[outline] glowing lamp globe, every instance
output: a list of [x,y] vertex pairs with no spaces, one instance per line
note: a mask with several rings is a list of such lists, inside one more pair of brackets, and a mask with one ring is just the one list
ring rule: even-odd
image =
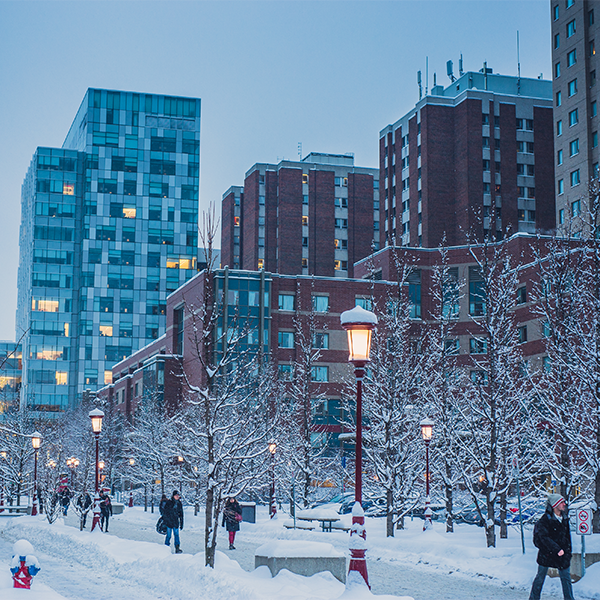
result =
[[38,432],[37,431],[33,433],[31,437],[32,445],[35,450],[37,450],[40,448],[42,439],[42,435]]
[[347,331],[349,352],[349,362],[356,364],[363,364],[370,361],[371,332],[377,324],[377,316],[373,313],[355,305],[353,309],[343,312],[340,317],[342,327]]
[[102,420],[104,416],[104,412],[97,408],[89,412],[89,417],[91,418],[92,424],[92,429],[95,434],[100,434],[102,427]]
[[429,442],[432,439],[434,422],[428,418],[424,418],[420,424],[422,437],[425,442]]

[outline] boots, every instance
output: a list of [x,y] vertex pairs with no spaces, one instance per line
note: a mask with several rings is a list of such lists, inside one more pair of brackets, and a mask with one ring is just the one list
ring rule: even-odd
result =
[[232,542],[231,544],[230,542],[229,546],[229,550],[235,550],[235,548]]
[[182,553],[183,551],[181,550],[179,545],[176,545],[175,548],[175,553],[178,554]]

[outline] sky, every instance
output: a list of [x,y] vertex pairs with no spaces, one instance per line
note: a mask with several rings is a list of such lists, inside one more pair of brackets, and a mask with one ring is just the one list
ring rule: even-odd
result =
[[222,195],[231,185],[243,185],[244,173],[256,163],[298,159],[298,144],[302,143],[302,157],[311,152],[354,153],[356,166],[377,167],[379,131],[408,112],[418,100],[417,71],[421,70],[425,81],[426,56],[429,64],[429,89],[436,72],[438,84],[447,85],[446,60],[453,60],[456,73],[461,52],[465,70],[481,70],[484,60],[495,73],[517,75],[517,34],[519,30],[522,77],[551,77],[550,0],[508,0],[268,1],[108,1],[0,0],[0,293],[0,339],[15,340],[21,185],[37,146],[61,147],[87,88],[93,87],[201,98],[200,211],[215,203],[219,214]]

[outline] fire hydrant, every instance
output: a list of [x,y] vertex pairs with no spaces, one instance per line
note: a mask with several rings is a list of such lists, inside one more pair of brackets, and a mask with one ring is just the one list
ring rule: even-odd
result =
[[13,546],[13,553],[10,570],[13,576],[13,588],[30,589],[32,578],[39,572],[40,568],[38,560],[33,553],[34,549],[30,542],[23,539],[16,542]]

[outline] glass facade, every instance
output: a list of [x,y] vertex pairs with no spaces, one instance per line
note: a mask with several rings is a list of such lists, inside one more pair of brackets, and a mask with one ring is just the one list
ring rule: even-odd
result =
[[200,99],[89,89],[61,149],[37,148],[23,186],[17,319],[17,340],[26,332],[23,342],[23,380],[21,402],[44,413],[59,411],[74,403],[85,389],[95,390],[110,382],[112,366],[165,332],[166,296],[197,273],[197,253],[200,125]]
[[22,372],[21,359],[21,347],[14,342],[8,341],[0,341],[0,364],[2,367],[0,371],[0,421],[2,418],[2,414],[10,408],[18,405],[21,385],[21,376]]

